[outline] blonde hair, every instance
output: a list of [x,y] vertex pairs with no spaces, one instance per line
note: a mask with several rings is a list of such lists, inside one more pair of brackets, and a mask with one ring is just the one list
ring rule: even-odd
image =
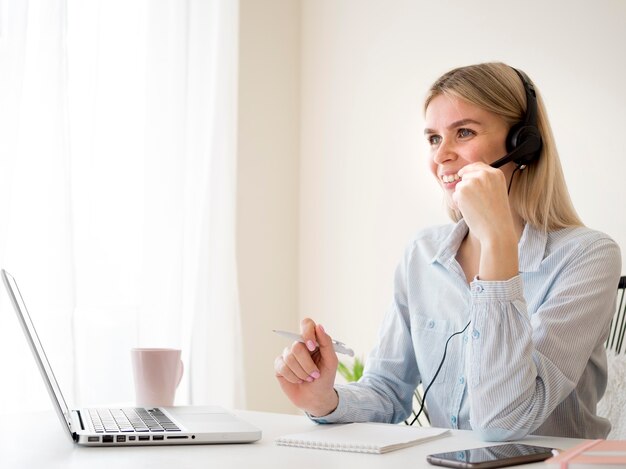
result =
[[[583,225],[574,208],[566,185],[556,146],[543,101],[536,87],[538,111],[537,123],[543,142],[539,158],[530,164],[523,170],[516,172],[509,197],[512,208],[525,222],[545,231],[553,231],[563,228]],[[484,63],[454,69],[441,76],[431,87],[425,99],[424,113],[432,100],[439,95],[445,95],[464,100],[502,117],[510,127],[523,120],[526,110],[526,93],[522,82],[514,69],[503,63]],[[459,212],[449,207],[449,213],[453,220],[457,221],[462,217]]]

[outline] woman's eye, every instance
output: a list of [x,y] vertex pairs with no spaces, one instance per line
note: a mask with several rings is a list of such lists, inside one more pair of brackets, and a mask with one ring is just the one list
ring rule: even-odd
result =
[[428,137],[428,141],[430,145],[438,145],[441,141],[441,137],[437,135],[432,135]]
[[472,131],[472,130],[464,128],[462,128],[458,130],[458,133],[459,137],[464,138],[470,137],[471,136],[476,134]]

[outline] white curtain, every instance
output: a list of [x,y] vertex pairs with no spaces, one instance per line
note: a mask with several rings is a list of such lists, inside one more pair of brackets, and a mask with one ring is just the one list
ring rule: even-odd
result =
[[[244,394],[235,259],[235,195],[238,2],[231,0],[0,0],[0,265],[16,277],[65,395],[74,406],[133,402],[129,349],[134,346],[182,347],[186,371],[175,400],[179,404],[217,403],[229,407],[244,406]],[[21,378],[15,386],[0,386],[0,411],[26,407],[48,408],[47,398],[4,291],[0,305],[0,348],[5,376]]]

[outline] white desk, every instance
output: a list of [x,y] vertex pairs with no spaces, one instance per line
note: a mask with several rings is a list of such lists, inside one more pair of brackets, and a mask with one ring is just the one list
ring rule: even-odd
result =
[[[381,455],[282,447],[274,444],[274,439],[281,435],[313,429],[317,426],[303,416],[244,411],[233,412],[263,430],[263,439],[253,444],[168,446],[152,447],[80,447],[72,444],[63,432],[55,414],[51,411],[31,414],[33,418],[32,430],[27,431],[28,425],[24,422],[8,422],[5,415],[0,426],[0,465],[1,469],[48,468],[121,469],[125,468],[174,469],[182,468],[223,469],[235,468],[270,469],[294,468],[299,469],[346,469],[356,467],[363,469],[392,468],[404,469],[435,468],[425,461],[426,454],[489,445],[477,439],[470,431],[452,431],[450,436],[408,448]],[[563,448],[569,448],[582,440],[560,438],[528,437],[524,443]],[[523,467],[548,468],[542,462]]]

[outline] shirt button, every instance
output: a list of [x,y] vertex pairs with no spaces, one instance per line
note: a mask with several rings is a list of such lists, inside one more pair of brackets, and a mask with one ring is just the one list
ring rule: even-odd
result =
[[434,328],[435,324],[434,320],[430,320],[428,323],[428,328]]
[[457,417],[453,415],[450,420],[451,420],[452,425],[456,425],[457,423]]
[[462,376],[460,377],[459,378],[459,382],[462,386],[465,382],[465,380],[463,376]]
[[481,336],[480,335],[479,331],[478,331],[474,329],[472,333],[472,334],[473,339],[477,339]]
[[468,337],[469,336],[465,335],[463,337],[463,342],[466,343],[468,342]]

